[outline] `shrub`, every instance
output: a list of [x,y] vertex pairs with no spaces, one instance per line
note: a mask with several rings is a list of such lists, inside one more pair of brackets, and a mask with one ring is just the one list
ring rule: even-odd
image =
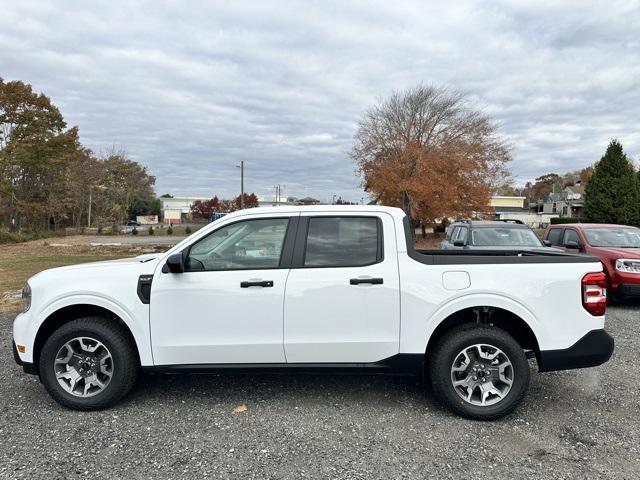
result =
[[153,234],[154,236],[155,232],[152,226],[150,226],[148,230],[148,235],[152,236]]
[[172,235],[173,233],[173,229],[171,225],[170,224],[167,230],[167,235]]
[[134,225],[134,227],[131,232],[133,236],[134,235],[138,235],[138,231],[136,227]]
[[19,243],[28,241],[41,239],[60,236],[60,235],[64,235],[64,232],[56,231],[47,231],[49,230],[39,231],[23,230],[13,231],[6,229],[0,229],[0,244],[15,243]]
[[193,232],[192,231],[190,227],[191,226],[187,226],[185,229],[185,234],[189,235]]
[[580,223],[581,219],[577,217],[554,217],[550,219],[550,223],[553,224],[559,224],[576,223]]
[[25,241],[24,237],[21,233],[17,232],[13,232],[3,229],[0,232],[0,244],[13,243],[17,243]]

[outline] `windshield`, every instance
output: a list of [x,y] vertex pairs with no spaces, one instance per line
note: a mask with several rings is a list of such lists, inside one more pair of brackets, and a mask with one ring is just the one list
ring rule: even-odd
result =
[[486,228],[474,229],[472,232],[472,240],[471,244],[477,246],[488,246],[501,247],[505,246],[522,247],[542,247],[542,244],[533,231],[525,228],[503,228],[498,227],[494,228]]
[[587,241],[591,246],[598,247],[634,248],[640,248],[640,228],[598,228],[584,229],[584,233]]

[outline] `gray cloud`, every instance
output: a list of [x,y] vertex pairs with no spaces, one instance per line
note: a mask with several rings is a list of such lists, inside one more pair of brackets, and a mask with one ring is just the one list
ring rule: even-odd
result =
[[580,168],[598,160],[611,137],[618,137],[633,158],[640,156],[640,5],[637,1],[601,2],[555,2],[550,6],[535,2],[364,2],[100,2],[44,2],[25,0],[4,4],[0,18],[0,77],[25,80],[53,98],[70,125],[79,125],[83,143],[98,152],[114,145],[124,146],[133,158],[147,165],[156,176],[158,193],[229,196],[238,192],[239,174],[234,164],[243,159],[247,166],[247,190],[269,195],[272,184],[286,184],[285,193],[329,199],[334,193],[355,201],[363,195],[348,155],[355,127],[363,111],[379,98],[419,82],[449,85],[464,92],[496,119],[503,134],[514,144],[513,174],[521,182],[551,170],[559,172]]

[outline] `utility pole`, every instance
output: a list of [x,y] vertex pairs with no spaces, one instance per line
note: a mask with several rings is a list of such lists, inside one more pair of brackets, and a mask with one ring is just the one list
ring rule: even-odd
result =
[[336,201],[336,194],[333,194],[332,205],[335,205]]
[[92,199],[92,186],[89,186],[89,197],[87,221],[87,227],[90,227],[91,225],[91,219]]
[[278,205],[280,204],[282,197],[282,193],[283,187],[286,187],[286,185],[276,184],[278,185],[274,185],[275,197],[275,204]]
[[244,161],[240,161],[240,164],[235,167],[240,168],[241,174],[241,184],[240,205],[240,209],[244,209]]

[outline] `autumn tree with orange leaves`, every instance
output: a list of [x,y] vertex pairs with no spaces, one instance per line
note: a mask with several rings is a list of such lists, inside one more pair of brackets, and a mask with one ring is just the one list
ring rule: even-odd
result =
[[355,142],[350,154],[357,164],[365,186],[382,204],[401,207],[411,219],[425,223],[447,218],[462,218],[486,211],[492,191],[507,180],[509,176],[507,165],[511,158],[509,146],[498,134],[495,123],[483,112],[474,108],[463,94],[439,87],[421,85],[401,92],[396,92],[367,111],[359,124],[355,137]]

